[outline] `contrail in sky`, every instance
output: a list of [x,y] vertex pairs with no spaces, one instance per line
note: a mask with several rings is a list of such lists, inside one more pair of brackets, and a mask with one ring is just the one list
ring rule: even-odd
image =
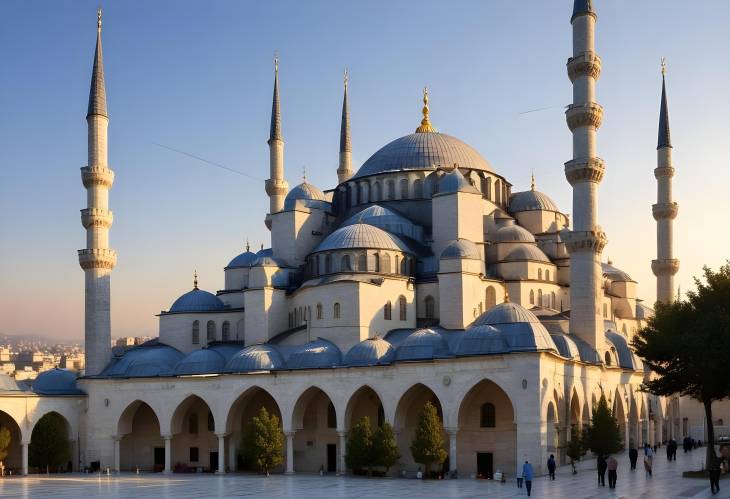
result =
[[263,182],[264,180],[243,172],[227,167],[226,166],[186,152],[175,148],[164,145],[159,143],[153,142],[152,144],[157,146],[189,157],[208,164],[222,169],[230,172],[250,178],[254,180],[261,181]]

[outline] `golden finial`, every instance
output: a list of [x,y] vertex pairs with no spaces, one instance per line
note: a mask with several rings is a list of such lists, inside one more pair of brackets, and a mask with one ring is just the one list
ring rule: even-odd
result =
[[97,14],[97,26],[98,30],[101,30],[102,24],[102,11],[101,7],[98,7]]
[[279,61],[279,56],[278,51],[275,51],[274,57],[275,71],[277,73],[278,73]]
[[423,117],[421,124],[416,130],[416,133],[432,133],[436,132],[429,119],[429,105],[428,107],[429,97],[428,88],[424,86],[423,97],[423,101],[424,105],[422,109]]
[[510,302],[509,293],[510,292],[506,291],[505,290],[504,303],[508,303]]
[[535,179],[534,172],[531,175],[531,191],[535,191],[536,189]]
[[246,238],[246,252],[249,252],[250,251],[250,247],[249,240],[250,239]]
[[303,166],[302,169],[302,178],[304,183],[308,182],[307,181],[306,168],[306,166]]
[[343,77],[343,81],[345,89],[347,89],[349,81],[349,72],[347,68],[345,68]]
[[198,279],[197,270],[195,270],[194,273],[194,289],[198,289]]
[[662,57],[661,60],[661,73],[663,77],[666,75],[666,58]]

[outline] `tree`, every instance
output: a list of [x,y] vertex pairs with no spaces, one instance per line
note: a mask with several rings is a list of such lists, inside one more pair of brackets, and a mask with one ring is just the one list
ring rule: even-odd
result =
[[587,451],[584,441],[584,437],[581,431],[577,428],[573,428],[571,431],[571,438],[566,447],[566,453],[571,463],[573,475],[578,473],[575,466],[575,462],[580,460],[584,456]]
[[386,421],[376,431],[373,437],[372,453],[373,459],[373,465],[377,466],[381,466],[385,468],[386,474],[392,466],[396,464],[401,456],[398,449],[394,431],[391,425]]
[[4,427],[0,427],[0,475],[4,475],[4,460],[8,454],[8,448],[11,442],[11,434],[8,428]]
[[276,415],[270,413],[262,406],[258,415],[254,416],[245,429],[242,441],[243,455],[243,460],[246,466],[253,467],[269,476],[270,470],[283,462],[284,456],[283,452],[284,438],[279,419]]
[[621,441],[620,428],[610,408],[603,393],[593,410],[593,414],[591,423],[585,431],[584,440],[584,444],[585,448],[590,450],[597,455],[606,455],[618,452],[622,446]]
[[730,349],[730,261],[714,272],[706,266],[703,270],[705,282],[695,277],[696,290],[688,292],[686,300],[679,300],[670,304],[657,304],[654,316],[648,319],[646,326],[633,338],[632,345],[636,352],[656,375],[644,383],[643,389],[655,395],[666,396],[677,394],[694,398],[703,404],[705,410],[708,440],[706,461],[708,466],[714,458],[714,430],[712,412],[712,403],[730,396],[730,385],[727,381],[727,353]]
[[52,412],[43,416],[36,424],[32,432],[29,453],[29,465],[48,470],[66,468],[71,457],[71,450],[66,427],[66,423],[62,416],[54,412]]
[[373,455],[373,433],[369,417],[364,416],[355,424],[348,434],[346,458],[346,465],[356,473],[364,469],[370,474],[370,469],[374,462]]
[[428,400],[420,413],[414,440],[410,448],[413,457],[416,462],[424,465],[425,471],[425,476],[429,476],[431,464],[442,464],[448,455],[444,447],[443,430],[441,421],[437,413],[436,407]]

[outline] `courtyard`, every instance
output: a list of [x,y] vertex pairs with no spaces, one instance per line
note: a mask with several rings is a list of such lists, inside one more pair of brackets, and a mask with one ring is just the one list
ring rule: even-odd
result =
[[[262,476],[242,474],[215,475],[211,474],[172,474],[124,474],[111,476],[76,474],[50,475],[32,475],[25,477],[9,477],[0,481],[0,498],[36,498],[51,497],[61,499],[85,497],[179,499],[217,497],[282,497],[311,498],[404,498],[409,497],[432,498],[526,497],[525,489],[518,489],[512,477],[503,484],[490,481],[469,479],[430,481],[421,481],[410,479],[321,476],[314,474],[274,475],[268,478]],[[628,458],[625,454],[619,456],[618,482],[616,490],[596,486],[596,474],[591,468],[595,461],[591,460],[580,463],[578,475],[571,475],[569,466],[560,467],[554,483],[544,477],[535,478],[532,497],[567,498],[698,498],[715,497],[730,498],[730,482],[722,479],[720,495],[711,496],[707,480],[681,478],[681,471],[699,468],[704,458],[704,448],[687,454],[679,453],[676,462],[668,463],[662,448],[655,459],[654,476],[648,479],[642,469],[630,472]]]

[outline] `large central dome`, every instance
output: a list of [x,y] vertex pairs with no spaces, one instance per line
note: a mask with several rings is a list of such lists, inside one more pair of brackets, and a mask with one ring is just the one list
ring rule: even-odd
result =
[[388,172],[394,172],[404,170],[415,170],[434,169],[438,167],[452,167],[455,163],[461,168],[467,168],[492,172],[490,164],[473,148],[455,137],[440,133],[432,132],[410,134],[397,139],[384,146],[369,158],[356,173],[354,178],[363,177]]

